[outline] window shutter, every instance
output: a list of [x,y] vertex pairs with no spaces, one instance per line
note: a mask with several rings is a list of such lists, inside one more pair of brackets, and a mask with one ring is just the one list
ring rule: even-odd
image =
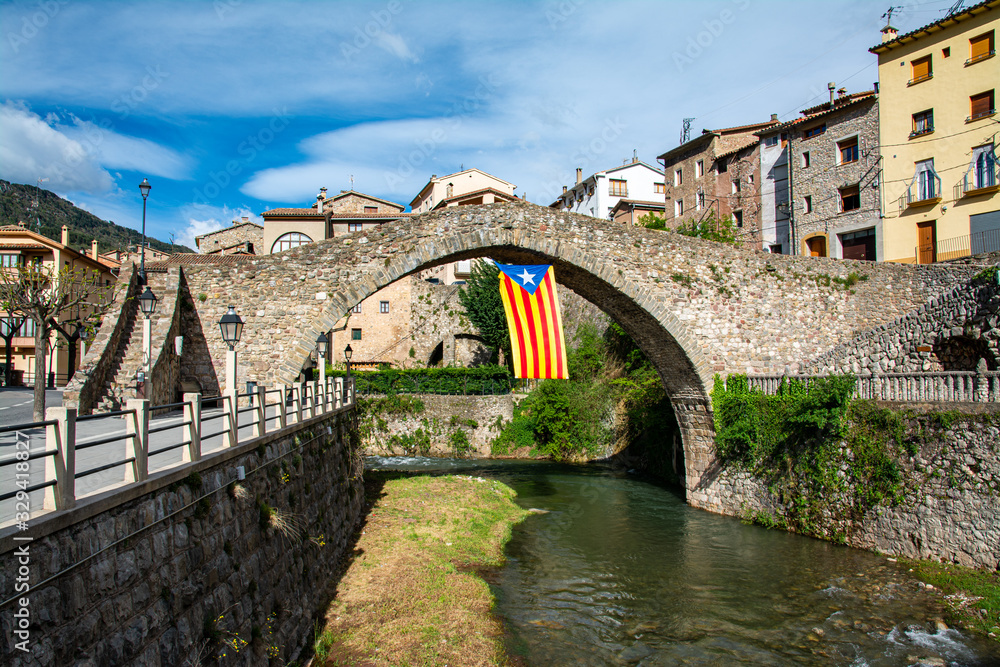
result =
[[926,58],[913,62],[912,65],[913,70],[912,75],[914,81],[923,79],[929,76],[931,72],[931,62],[930,58]]
[[971,117],[975,118],[989,113],[991,109],[992,96],[989,92],[970,97],[971,105]]
[[992,33],[987,33],[970,40],[971,51],[970,56],[971,60],[976,60],[988,55],[991,49]]

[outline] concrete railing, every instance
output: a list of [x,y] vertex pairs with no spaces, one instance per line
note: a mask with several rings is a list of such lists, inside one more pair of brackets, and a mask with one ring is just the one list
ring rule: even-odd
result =
[[[49,407],[44,421],[0,427],[0,444],[14,445],[3,449],[13,453],[0,458],[0,503],[16,505],[0,515],[0,524],[20,523],[45,511],[73,509],[78,498],[113,488],[146,481],[151,471],[150,458],[181,450],[152,470],[158,472],[201,459],[203,451],[209,443],[213,453],[354,405],[356,397],[353,376],[293,386],[279,385],[270,389],[258,385],[251,393],[210,397],[187,392],[180,403],[153,406],[148,399],[130,399],[124,410],[79,416],[76,407]],[[124,477],[119,473],[101,483],[85,482],[90,491],[81,491],[78,482],[116,468],[124,468]],[[77,438],[80,425],[101,420],[99,428],[89,428],[97,437]],[[173,417],[151,420],[152,412],[173,413]],[[125,429],[111,420],[117,418],[125,419]],[[31,465],[36,460],[44,460],[44,466]],[[90,461],[78,467],[81,459]]]
[[[1000,402],[1000,371],[958,371],[878,374],[858,376],[854,396],[864,399],[903,402]],[[749,387],[769,395],[776,394],[783,381],[797,380],[807,387],[815,380],[830,377],[826,375],[790,375],[751,375],[747,377]]]

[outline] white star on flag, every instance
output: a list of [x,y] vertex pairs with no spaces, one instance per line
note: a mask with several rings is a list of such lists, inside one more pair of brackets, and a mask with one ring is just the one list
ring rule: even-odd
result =
[[530,284],[535,285],[534,275],[530,273],[524,268],[521,275],[516,276],[521,280],[523,284]]

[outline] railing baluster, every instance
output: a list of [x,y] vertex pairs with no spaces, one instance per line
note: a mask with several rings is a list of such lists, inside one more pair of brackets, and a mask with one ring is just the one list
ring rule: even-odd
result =
[[202,406],[200,393],[184,393],[182,399],[185,404],[183,410],[183,420],[189,422],[188,429],[188,438],[190,442],[186,450],[182,450],[182,462],[191,461],[197,461],[201,459],[201,418]]
[[73,508],[76,504],[75,489],[75,466],[76,420],[77,408],[49,407],[46,411],[46,420],[56,420],[56,424],[47,425],[45,449],[57,451],[54,455],[45,457],[45,481],[56,479],[55,487],[47,487],[44,492],[43,509],[53,509],[60,510]]
[[288,425],[287,400],[288,394],[288,386],[280,383],[277,387],[279,399],[276,405],[277,415],[277,428],[280,430],[286,428]]
[[125,459],[133,458],[131,466],[126,466],[125,483],[146,481],[148,474],[148,452],[149,408],[150,402],[146,399],[129,399],[126,403],[126,409],[133,412],[127,420],[127,432],[131,437],[126,439]]
[[267,430],[266,425],[266,391],[265,387],[258,384],[251,395],[251,400],[255,399],[256,414],[252,430],[253,437],[259,437],[265,435]]

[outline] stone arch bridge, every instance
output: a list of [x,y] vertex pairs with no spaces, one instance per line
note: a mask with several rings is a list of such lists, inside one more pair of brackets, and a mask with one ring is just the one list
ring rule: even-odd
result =
[[[713,470],[713,429],[709,398],[714,374],[782,372],[789,365],[793,371],[860,334],[898,319],[972,276],[976,268],[958,265],[906,266],[757,253],[671,233],[627,226],[520,202],[443,209],[266,257],[182,256],[161,280],[172,311],[160,313],[154,336],[154,373],[162,362],[167,383],[195,379],[208,394],[223,388],[225,348],[216,323],[231,303],[247,323],[239,346],[241,378],[266,383],[292,383],[315,346],[317,333],[330,329],[354,304],[402,277],[455,260],[487,256],[506,263],[554,263],[558,282],[604,310],[632,336],[659,372],[681,428],[688,502],[717,512],[716,501],[705,492]],[[129,332],[120,330],[128,319],[124,301],[118,318],[108,317],[67,399],[78,397],[82,412],[92,408],[104,385],[113,381],[114,355],[121,355]],[[175,335],[184,335],[183,356],[172,355]]]

